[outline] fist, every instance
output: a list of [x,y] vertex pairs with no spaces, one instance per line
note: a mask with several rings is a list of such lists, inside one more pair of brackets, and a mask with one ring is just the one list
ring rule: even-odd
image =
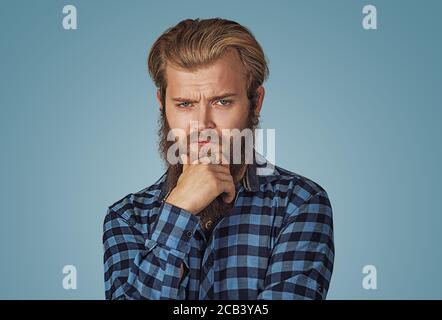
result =
[[193,214],[197,214],[206,207],[217,197],[223,193],[223,201],[230,204],[235,198],[235,185],[232,177],[230,173],[229,165],[218,161],[220,164],[209,163],[210,158],[205,157],[195,161],[189,165],[189,157],[186,155],[182,155],[181,158],[183,162],[183,171],[178,180],[175,188],[170,193],[165,202],[181,208]]

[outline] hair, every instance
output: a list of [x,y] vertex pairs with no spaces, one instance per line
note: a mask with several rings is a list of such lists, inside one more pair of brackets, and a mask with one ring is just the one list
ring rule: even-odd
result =
[[269,71],[265,55],[261,47],[249,29],[234,21],[218,18],[210,19],[187,19],[180,22],[175,26],[168,29],[155,41],[149,53],[147,62],[149,73],[156,86],[160,91],[161,101],[164,111],[167,82],[165,72],[167,63],[185,69],[192,70],[212,64],[225,53],[227,49],[235,48],[238,53],[245,70],[247,80],[246,89],[251,108],[255,108],[256,91],[268,77]]

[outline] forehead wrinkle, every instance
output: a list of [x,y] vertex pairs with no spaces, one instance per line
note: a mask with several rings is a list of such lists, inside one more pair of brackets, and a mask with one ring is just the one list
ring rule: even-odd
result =
[[216,88],[208,88],[206,93],[204,89],[199,89],[193,90],[184,89],[181,94],[174,94],[172,97],[173,100],[186,100],[199,101],[203,98],[209,100],[217,98],[226,97],[238,96],[239,94],[236,90],[229,88],[230,89],[220,88],[222,89]]
[[[238,65],[238,61],[232,59],[232,56],[227,55],[218,60],[214,64],[194,70],[179,69],[169,65],[167,67],[166,73],[174,72],[173,82],[176,92],[172,95],[175,97],[186,98],[195,101],[200,101],[202,97],[209,97],[218,96],[226,92],[230,92],[241,93],[243,88],[242,82],[246,81],[243,72],[239,72],[238,67],[242,66]],[[171,85],[172,79],[168,77]]]

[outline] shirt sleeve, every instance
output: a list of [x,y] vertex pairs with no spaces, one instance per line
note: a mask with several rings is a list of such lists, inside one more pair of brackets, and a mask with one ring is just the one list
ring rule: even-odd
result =
[[162,201],[157,219],[152,227],[149,238],[145,237],[133,224],[131,219],[126,219],[121,215],[109,208],[104,221],[103,233],[105,294],[107,299],[185,299],[185,290],[188,280],[188,273],[184,273],[183,279],[180,278],[181,266],[183,262],[189,269],[187,256],[190,250],[190,241],[199,223],[199,218],[185,210]]
[[291,299],[312,299],[321,300],[326,298],[333,268],[334,254],[332,208],[326,192],[322,190],[308,199],[295,210],[288,211],[289,216],[276,240],[273,248],[264,282],[264,290],[259,294],[258,299],[275,299],[280,300]]

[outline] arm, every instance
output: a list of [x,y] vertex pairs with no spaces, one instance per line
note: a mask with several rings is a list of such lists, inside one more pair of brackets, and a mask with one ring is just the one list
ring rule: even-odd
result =
[[185,299],[185,293],[189,276],[184,270],[184,265],[189,271],[188,256],[191,247],[190,242],[199,223],[199,218],[197,214],[219,195],[225,192],[224,201],[231,202],[235,196],[235,187],[228,165],[220,164],[194,163],[190,166],[187,155],[181,155],[185,158],[183,162],[183,171],[175,187],[167,198],[167,202],[163,199],[159,212],[157,220],[152,227],[151,235],[148,239],[124,217],[111,209],[106,216],[103,235],[104,253],[105,285],[107,299]]
[[109,209],[104,222],[104,231],[103,236],[105,281],[106,299],[185,299],[185,290],[188,280],[188,274],[182,275],[182,265],[188,262],[187,256],[190,250],[190,241],[198,225],[199,218],[183,209],[163,202],[159,210],[158,218],[154,224],[150,238],[146,239],[140,231],[119,214]]
[[[275,242],[264,283],[264,290],[259,294],[258,299],[325,299],[328,289],[333,267],[334,255],[332,209],[326,192],[322,191],[309,198],[306,202],[290,213],[288,218]],[[288,208],[295,208],[294,205]]]

